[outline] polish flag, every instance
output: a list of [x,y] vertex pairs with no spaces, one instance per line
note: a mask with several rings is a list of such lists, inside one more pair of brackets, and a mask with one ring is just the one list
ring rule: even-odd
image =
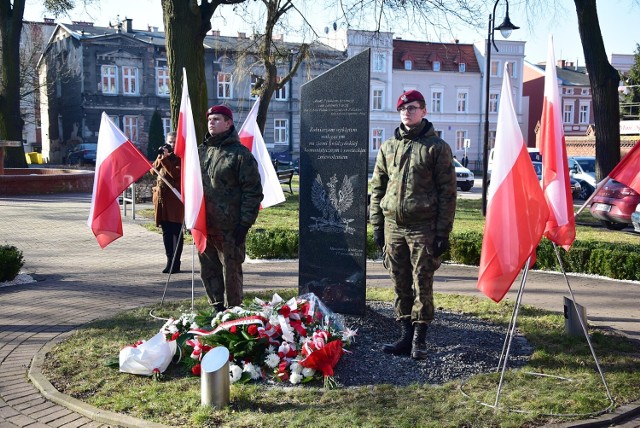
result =
[[112,242],[123,235],[122,222],[118,198],[130,185],[136,181],[152,168],[151,164],[111,120],[107,114],[103,111],[98,137],[93,190],[89,217],[87,223],[96,237],[99,244],[103,249]]
[[521,132],[513,105],[511,86],[508,70],[505,66],[496,133],[494,166],[489,190],[479,273],[478,288],[492,300],[499,302],[507,292],[530,256],[535,254],[535,250],[541,238],[548,215],[548,209]]
[[207,229],[204,196],[200,163],[197,146],[197,141],[191,105],[189,96],[186,70],[183,67],[183,86],[174,152],[181,160],[181,180],[182,200],[184,205],[185,223],[186,228],[190,230],[196,247],[201,254],[206,250]]
[[566,149],[556,71],[552,36],[550,34],[548,45],[548,54],[545,73],[545,81],[544,98],[540,131],[541,150],[543,167],[543,190],[549,210],[549,217],[546,223],[544,235],[550,240],[568,251],[575,239],[576,229]]
[[640,140],[633,147],[610,173],[608,177],[614,179],[617,181],[624,184],[639,193],[640,193]]
[[250,150],[257,161],[261,178],[264,198],[261,203],[261,208],[266,208],[284,202],[286,199],[269,154],[257,123],[257,116],[260,98],[258,98],[255,102],[252,108],[239,131],[239,135],[241,143]]

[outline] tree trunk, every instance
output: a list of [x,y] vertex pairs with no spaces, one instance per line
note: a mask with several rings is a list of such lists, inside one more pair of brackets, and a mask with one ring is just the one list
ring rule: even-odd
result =
[[[23,120],[20,113],[20,40],[25,4],[25,0],[0,0],[1,73],[0,78],[0,140],[22,141]],[[24,150],[21,146],[5,148],[5,167],[27,167]]]
[[598,181],[607,176],[620,160],[620,128],[618,88],[619,78],[617,70],[609,63],[604,46],[597,13],[596,0],[574,0],[576,7],[580,34],[586,66],[591,86],[594,113],[596,144],[596,176]]
[[234,4],[241,3],[247,0],[201,0],[199,6],[197,0],[161,0],[162,4],[167,56],[170,78],[170,99],[171,113],[173,128],[177,127],[182,92],[183,66],[186,70],[189,88],[189,93],[198,142],[202,141],[205,135],[207,127],[205,117],[208,99],[204,63],[204,40],[207,33],[211,28],[211,19],[218,6],[225,4]]

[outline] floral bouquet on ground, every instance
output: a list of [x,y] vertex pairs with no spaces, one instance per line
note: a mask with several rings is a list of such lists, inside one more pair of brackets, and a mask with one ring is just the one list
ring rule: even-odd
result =
[[342,318],[326,307],[312,292],[285,301],[275,293],[269,303],[258,298],[246,307],[236,307],[220,312],[209,314],[183,314],[179,319],[169,319],[161,330],[168,340],[176,340],[178,360],[188,365],[194,375],[200,375],[200,361],[209,350],[217,346],[224,346],[230,351],[230,379],[232,383],[268,379],[295,384],[308,382],[321,375],[329,388],[335,386],[333,371],[345,349],[354,339],[357,332],[343,326]]

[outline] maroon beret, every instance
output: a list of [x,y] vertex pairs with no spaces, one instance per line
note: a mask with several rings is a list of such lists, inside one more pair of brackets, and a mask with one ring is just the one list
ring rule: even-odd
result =
[[411,90],[404,92],[399,98],[397,104],[397,109],[401,107],[404,104],[414,101],[420,101],[425,102],[425,100],[423,96],[419,91],[415,90]]
[[207,119],[210,115],[215,114],[221,114],[226,116],[230,119],[233,120],[233,114],[230,108],[224,105],[216,105],[209,108],[206,114]]

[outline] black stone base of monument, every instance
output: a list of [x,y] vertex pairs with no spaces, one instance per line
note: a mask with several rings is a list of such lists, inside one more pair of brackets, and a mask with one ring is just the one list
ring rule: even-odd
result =
[[325,304],[333,311],[342,314],[350,314],[363,315],[366,307],[365,295],[366,297],[366,286],[364,276],[361,272],[354,274],[355,278],[351,277],[343,281],[333,280],[328,278],[324,278],[320,280],[313,280],[306,282],[299,287],[299,294],[313,293]]

